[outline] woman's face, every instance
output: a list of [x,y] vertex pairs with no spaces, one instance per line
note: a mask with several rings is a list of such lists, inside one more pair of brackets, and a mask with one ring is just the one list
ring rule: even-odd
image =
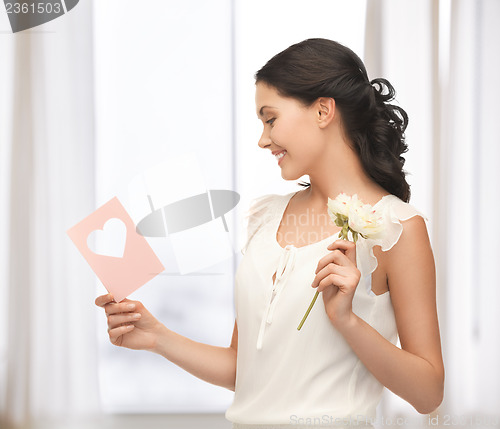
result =
[[326,142],[318,124],[318,111],[316,103],[309,107],[305,107],[296,99],[283,97],[279,95],[275,88],[263,82],[257,82],[256,87],[256,100],[257,116],[263,123],[264,127],[262,135],[258,143],[261,148],[268,149],[270,154],[286,150],[286,154],[281,159],[277,159],[284,179],[289,180],[295,180],[309,173],[311,169],[321,157],[326,149]]

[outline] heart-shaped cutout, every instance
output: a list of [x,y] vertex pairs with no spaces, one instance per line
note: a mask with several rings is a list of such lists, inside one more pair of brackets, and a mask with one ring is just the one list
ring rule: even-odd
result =
[[111,218],[107,220],[102,229],[92,231],[87,238],[87,245],[90,250],[95,253],[104,256],[108,256],[122,258],[124,254],[127,234],[127,228],[124,222],[118,218]]

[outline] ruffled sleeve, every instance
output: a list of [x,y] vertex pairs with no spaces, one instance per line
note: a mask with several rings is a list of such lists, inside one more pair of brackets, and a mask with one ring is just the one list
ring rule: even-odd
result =
[[[383,221],[383,233],[381,237],[377,239],[366,239],[360,238],[357,242],[356,251],[357,255],[357,266],[361,273],[362,278],[370,275],[374,272],[378,265],[378,261],[373,252],[373,247],[377,245],[381,246],[382,251],[388,251],[398,242],[403,230],[403,225],[400,223],[417,215],[421,216],[425,221],[429,221],[427,217],[410,204],[405,202],[393,195],[388,195],[381,200],[374,208],[381,213]],[[370,283],[365,284],[371,289]]]
[[268,194],[252,199],[250,202],[249,207],[243,215],[243,227],[246,232],[246,240],[244,245],[241,250],[241,252],[244,256],[251,240],[260,229],[264,225],[272,218],[274,205],[278,196],[277,194]]

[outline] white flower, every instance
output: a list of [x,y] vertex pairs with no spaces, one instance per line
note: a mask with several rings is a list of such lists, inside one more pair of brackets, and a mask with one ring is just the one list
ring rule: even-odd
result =
[[355,210],[356,210],[364,206],[363,202],[360,200],[358,198],[357,194],[354,194],[351,198],[351,200],[349,206],[349,213],[352,213],[354,209]]
[[355,242],[358,234],[365,238],[370,238],[375,239],[380,237],[382,233],[382,218],[371,205],[363,203],[356,194],[351,197],[342,192],[334,200],[328,199],[328,212],[333,222],[338,226],[343,228],[339,236],[347,240],[347,234],[350,229],[353,236]]
[[351,202],[351,197],[344,193],[340,193],[334,200],[328,198],[328,202],[327,204],[328,208],[332,214],[337,215],[341,215],[345,217],[348,217],[349,210],[349,206]]
[[[359,235],[366,239],[377,239],[382,236],[383,228],[382,218],[372,206],[368,204],[364,204],[355,194],[351,197],[342,192],[332,201],[329,197],[327,202],[328,213],[334,223],[343,229],[339,233],[339,237],[348,241],[348,232],[351,231],[353,241],[356,243]],[[316,300],[318,295],[317,289],[314,297],[297,329],[300,330]]]
[[382,218],[372,206],[368,204],[364,204],[357,206],[352,206],[349,212],[348,221],[349,227],[353,233],[357,233],[366,239],[379,239],[383,231]]
[[327,205],[328,209],[328,213],[332,221],[338,226],[343,228],[339,236],[343,235],[343,236],[347,237],[348,227],[348,218],[351,202],[352,204],[352,198],[345,193],[341,193],[333,200],[328,197],[328,201]]

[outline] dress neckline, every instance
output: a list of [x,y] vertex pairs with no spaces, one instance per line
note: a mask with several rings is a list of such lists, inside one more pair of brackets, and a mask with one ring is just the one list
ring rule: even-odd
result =
[[[300,190],[288,193],[290,194],[284,195],[283,204],[280,211],[279,206],[276,210],[275,214],[278,221],[276,225],[273,229],[273,241],[281,250],[285,250],[291,247],[297,250],[299,250],[312,247],[312,246],[326,242],[328,240],[334,241],[333,238],[338,236],[339,231],[319,241],[314,242],[303,246],[297,247],[293,244],[289,244],[284,247],[281,246],[277,239],[277,234],[285,212],[289,205],[290,201]],[[373,205],[373,208],[377,207],[384,200],[394,195],[388,194],[382,197],[379,201]]]

